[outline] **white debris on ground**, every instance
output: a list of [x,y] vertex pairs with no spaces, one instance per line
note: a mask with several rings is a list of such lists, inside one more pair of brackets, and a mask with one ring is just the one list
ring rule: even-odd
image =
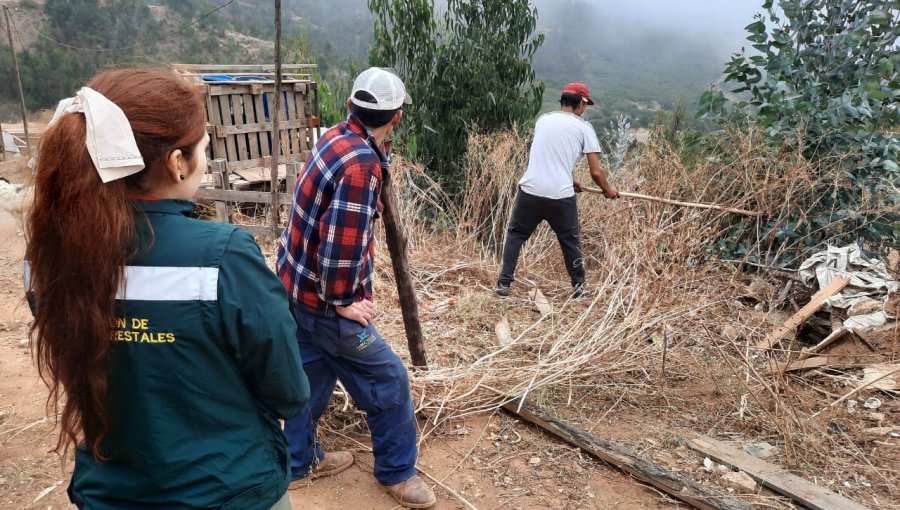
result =
[[850,283],[840,292],[829,298],[826,303],[835,308],[848,309],[850,317],[843,323],[844,327],[866,330],[878,327],[897,317],[896,311],[886,306],[893,296],[900,292],[900,283],[890,275],[885,262],[865,256],[858,245],[852,244],[844,247],[830,247],[826,250],[817,253],[803,262],[799,269],[799,276],[807,285],[817,282],[819,289],[824,288],[832,281],[841,277],[850,279]]

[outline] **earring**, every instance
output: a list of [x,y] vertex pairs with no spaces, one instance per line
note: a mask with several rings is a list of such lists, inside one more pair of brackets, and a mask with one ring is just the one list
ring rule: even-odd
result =
[[183,181],[185,180],[185,176],[183,175],[179,175],[179,179]]

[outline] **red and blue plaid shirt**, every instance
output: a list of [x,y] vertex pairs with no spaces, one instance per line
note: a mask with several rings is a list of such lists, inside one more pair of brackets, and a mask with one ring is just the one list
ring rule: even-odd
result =
[[372,298],[372,275],[374,267],[374,221],[381,209],[380,194],[383,178],[388,170],[388,160],[364,125],[352,113],[347,120],[331,128],[320,138],[300,173],[294,195],[289,222],[280,239],[276,269],[293,303],[308,313],[329,317],[335,316],[335,305],[346,306],[360,300]]

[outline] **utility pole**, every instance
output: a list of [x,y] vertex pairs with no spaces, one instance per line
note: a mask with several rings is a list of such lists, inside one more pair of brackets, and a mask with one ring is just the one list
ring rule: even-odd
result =
[[[279,157],[281,149],[281,132],[279,128],[281,109],[281,0],[275,0],[274,4],[275,14],[275,39],[274,43],[275,63],[274,104],[272,120],[272,128],[271,183],[272,197],[271,201],[272,217],[272,231],[276,237],[279,233],[279,224],[278,175]],[[288,189],[289,193],[293,191]]]
[[31,153],[28,126],[24,97],[15,49],[13,43],[9,10],[9,6],[3,6],[5,11],[8,37],[13,66],[17,84],[20,103],[22,120],[27,151],[30,156]]

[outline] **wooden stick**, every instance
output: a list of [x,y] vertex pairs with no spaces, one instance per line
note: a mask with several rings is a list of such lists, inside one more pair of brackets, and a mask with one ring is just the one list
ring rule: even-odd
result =
[[703,510],[727,510],[750,509],[746,504],[728,498],[712,490],[708,489],[650,462],[618,444],[606,441],[555,418],[541,408],[517,399],[505,404],[503,408],[510,412],[597,457],[603,461],[622,470],[643,482],[651,485],[672,496]]
[[773,331],[767,338],[761,341],[756,345],[756,349],[765,350],[770,349],[801,324],[821,307],[827,299],[836,294],[849,284],[850,279],[841,277],[833,280],[824,288],[815,294],[808,303],[780,326]]
[[[762,216],[761,212],[728,207],[715,204],[711,204],[694,202],[687,202],[651,196],[643,194],[619,191],[619,195],[626,198],[638,199],[661,203],[686,207],[717,210],[737,214],[749,216]],[[593,193],[604,194],[600,188],[586,187],[582,186],[582,190]]]

